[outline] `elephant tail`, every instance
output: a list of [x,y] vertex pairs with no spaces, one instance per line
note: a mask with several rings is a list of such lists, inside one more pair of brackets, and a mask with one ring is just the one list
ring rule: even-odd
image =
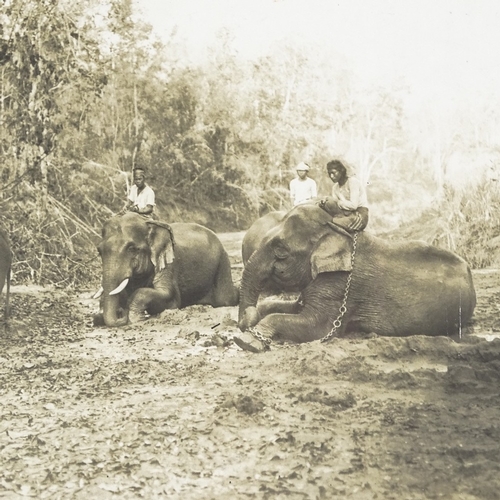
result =
[[9,301],[10,296],[11,274],[11,267],[10,265],[7,272],[6,281],[6,292],[5,296],[4,315],[4,320],[6,324],[9,317],[10,310]]
[[467,265],[468,277],[468,284],[470,292],[471,308],[470,316],[473,316],[472,315],[477,304],[477,298],[475,288],[474,286],[472,273],[471,269],[469,265]]

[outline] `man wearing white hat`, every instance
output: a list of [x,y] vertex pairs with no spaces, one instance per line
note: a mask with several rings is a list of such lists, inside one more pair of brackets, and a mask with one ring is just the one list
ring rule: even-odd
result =
[[297,165],[296,169],[298,177],[294,179],[290,182],[290,196],[293,206],[299,205],[317,197],[317,187],[316,183],[312,178],[308,177],[308,172],[310,168],[306,163],[302,162]]

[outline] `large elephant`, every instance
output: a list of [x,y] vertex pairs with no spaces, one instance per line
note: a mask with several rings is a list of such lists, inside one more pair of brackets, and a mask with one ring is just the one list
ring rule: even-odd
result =
[[[298,206],[288,212],[276,226],[268,232],[250,258],[244,270],[240,289],[239,326],[242,332],[254,326],[260,341],[254,338],[247,332],[235,337],[235,342],[246,350],[261,351],[269,339],[280,341],[305,342],[320,339],[331,332],[333,323],[337,319],[346,294],[346,285],[350,282],[343,316],[335,334],[340,335],[350,330],[392,336],[406,336],[415,334],[436,335],[456,335],[472,316],[476,301],[470,269],[465,261],[453,253],[417,241],[389,242],[364,232],[357,233],[354,252],[354,237],[331,223],[331,215],[314,204]],[[258,295],[270,288],[290,292],[301,292],[297,301],[261,301],[257,307]]]
[[181,308],[194,304],[207,304],[216,307],[237,305],[239,293],[232,280],[230,263],[227,253],[215,233],[200,225],[192,223],[176,223],[168,224],[146,219],[135,213],[127,213],[107,220],[102,231],[102,240],[98,245],[103,267],[103,280],[102,312],[95,316],[94,323],[110,326],[120,326],[144,318],[144,313],[157,314],[167,309]]
[[9,313],[10,282],[11,278],[11,274],[12,254],[9,239],[7,233],[2,229],[0,229],[0,294],[3,290],[6,283],[6,289],[4,311],[4,319],[7,320]]
[[259,245],[263,238],[269,230],[275,227],[282,219],[286,213],[286,211],[273,211],[266,214],[255,221],[246,232],[242,242],[242,257],[243,263],[245,266],[253,252]]

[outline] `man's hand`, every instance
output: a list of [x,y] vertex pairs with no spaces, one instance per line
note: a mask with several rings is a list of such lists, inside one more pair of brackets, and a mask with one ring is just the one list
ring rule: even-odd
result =
[[327,200],[323,198],[324,199],[319,200],[317,203],[317,205],[321,208],[325,210],[326,202]]

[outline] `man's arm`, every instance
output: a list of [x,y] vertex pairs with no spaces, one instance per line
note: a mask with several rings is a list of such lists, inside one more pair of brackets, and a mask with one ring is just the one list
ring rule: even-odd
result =
[[359,206],[359,181],[355,177],[351,177],[348,179],[349,187],[349,193],[350,199],[343,197],[339,203],[340,207],[347,210],[356,210]]
[[148,215],[152,213],[153,211],[153,205],[147,204],[144,208],[140,209],[137,206],[133,207],[138,209],[133,211],[137,212],[136,213],[144,215]]
[[118,213],[118,215],[122,215],[126,213],[128,211],[130,211],[134,203],[129,199],[127,199],[127,201],[125,205]]

